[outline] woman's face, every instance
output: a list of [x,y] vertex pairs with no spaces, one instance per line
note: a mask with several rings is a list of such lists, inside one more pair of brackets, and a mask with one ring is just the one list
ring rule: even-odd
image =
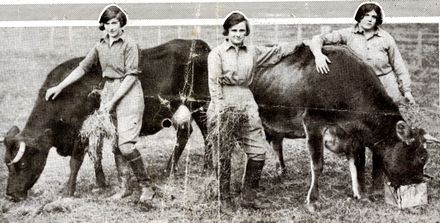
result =
[[228,38],[231,43],[237,46],[243,45],[243,43],[246,37],[245,35],[247,30],[246,29],[246,23],[247,22],[243,21],[229,28],[228,33]]
[[119,20],[116,18],[112,18],[114,19],[111,19],[105,23],[104,22],[104,26],[106,33],[110,36],[108,37],[114,38],[118,37],[122,32],[122,31]]
[[368,31],[372,30],[374,29],[376,24],[377,14],[374,10],[371,11],[366,13],[359,23],[359,25],[363,30]]

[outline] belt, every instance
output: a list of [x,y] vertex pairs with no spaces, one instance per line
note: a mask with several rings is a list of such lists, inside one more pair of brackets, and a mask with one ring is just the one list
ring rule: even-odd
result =
[[376,75],[379,77],[384,76],[389,74],[394,70],[390,70],[389,72]]

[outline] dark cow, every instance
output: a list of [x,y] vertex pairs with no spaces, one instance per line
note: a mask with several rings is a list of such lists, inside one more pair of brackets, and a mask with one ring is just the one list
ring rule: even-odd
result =
[[[9,170],[9,174],[6,195],[13,200],[20,200],[26,198],[27,192],[36,182],[44,168],[50,147],[56,147],[59,154],[63,156],[71,156],[70,165],[71,171],[70,176],[63,190],[63,194],[70,196],[74,194],[77,174],[84,158],[86,144],[79,140],[79,131],[85,118],[99,107],[99,100],[90,92],[103,86],[100,67],[96,66],[80,80],[67,88],[54,101],[45,101],[44,97],[47,89],[57,84],[62,80],[78,65],[82,58],[76,58],[63,63],[50,72],[39,92],[37,100],[25,126],[21,133],[17,127],[12,127],[5,137],[4,142],[6,146],[5,161]],[[197,124],[204,126],[203,109],[209,100],[207,84],[206,61],[209,48],[207,44],[198,40],[175,40],[153,48],[142,50],[140,68],[142,72],[139,76],[143,86],[145,98],[145,110],[141,134],[146,135],[153,134],[162,129],[162,125],[171,125],[169,120],[181,104],[185,104],[193,112],[192,116]],[[175,151],[181,151],[187,142],[191,126],[183,124],[177,128],[177,136],[178,140]],[[105,186],[105,179],[102,169],[99,165],[96,169],[97,185]],[[169,165],[171,169],[173,163],[171,158]],[[207,132],[203,129],[203,135]],[[175,156],[180,156],[179,152]]]
[[385,173],[393,186],[422,182],[423,176],[423,168],[427,160],[426,143],[437,141],[420,129],[413,129],[405,123],[396,105],[388,95],[371,68],[346,47],[325,47],[324,52],[333,61],[330,65],[330,71],[327,75],[319,74],[315,69],[314,58],[308,47],[301,45],[294,54],[285,58],[275,66],[260,68],[255,74],[251,88],[260,107],[262,119],[267,130],[275,132],[275,136],[281,137],[283,133],[287,136],[300,137],[300,132],[295,132],[301,119],[307,138],[307,146],[311,155],[312,177],[311,184],[307,199],[308,204],[318,199],[318,181],[323,169],[323,148],[347,155],[349,160],[352,177],[354,197],[360,198],[360,192],[364,181],[363,176],[365,157],[365,147],[369,147],[375,156],[379,157]]
[[310,189],[306,199],[309,204],[318,199],[318,181],[323,169],[323,151],[324,147],[334,152],[346,155],[349,160],[352,179],[354,196],[360,199],[364,181],[365,147],[369,147],[382,166],[391,183],[395,186],[420,182],[423,177],[423,168],[427,159],[426,143],[437,141],[420,129],[413,129],[405,123],[396,105],[388,95],[371,68],[346,47],[325,47],[324,51],[333,62],[327,75],[319,74],[315,69],[314,58],[308,47],[301,45],[294,54],[282,59],[277,65],[266,67],[261,67],[256,71],[252,84],[251,89],[260,108],[260,115],[269,139],[274,144],[274,149],[278,151],[282,161],[282,141],[283,137],[294,138],[307,138],[307,146],[310,152],[312,169],[312,179]]

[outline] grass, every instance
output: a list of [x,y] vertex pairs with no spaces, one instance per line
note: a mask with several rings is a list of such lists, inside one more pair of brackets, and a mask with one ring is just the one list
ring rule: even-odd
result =
[[[321,197],[320,212],[310,213],[303,206],[309,185],[310,173],[309,158],[303,140],[284,140],[286,164],[288,169],[287,177],[281,181],[277,176],[275,166],[275,156],[268,150],[268,158],[263,173],[261,185],[264,189],[261,196],[272,201],[272,208],[264,211],[253,211],[239,208],[234,216],[219,216],[217,201],[209,197],[211,188],[212,177],[204,175],[202,170],[203,154],[203,146],[201,134],[196,130],[180,160],[179,169],[174,178],[168,178],[164,173],[166,163],[172,151],[176,138],[174,129],[166,129],[154,135],[142,138],[144,146],[141,152],[146,163],[153,182],[162,189],[162,196],[155,199],[153,208],[146,207],[135,202],[138,192],[122,200],[112,201],[107,199],[114,191],[118,183],[112,153],[108,148],[103,151],[103,166],[109,187],[105,190],[99,192],[94,183],[94,171],[92,162],[87,156],[79,173],[76,194],[74,198],[60,198],[60,192],[69,175],[69,158],[59,156],[53,149],[50,153],[46,167],[37,183],[30,191],[28,200],[18,203],[11,203],[4,198],[8,171],[3,162],[0,163],[0,221],[21,222],[137,222],[141,221],[164,222],[255,222],[435,222],[440,220],[440,213],[437,209],[440,205],[440,157],[439,146],[429,146],[430,162],[426,171],[435,178],[428,184],[430,198],[428,205],[401,210],[384,203],[383,196],[379,195],[374,202],[351,200],[351,184],[347,160],[325,151],[325,166],[320,186]],[[51,28],[0,28],[4,41],[0,42],[0,108],[0,135],[4,135],[12,125],[23,127],[30,113],[38,91],[48,72],[58,64],[72,57],[84,55],[100,35],[95,28],[73,27],[72,32],[72,43],[67,36],[68,28],[55,28],[53,42],[49,41]],[[417,33],[418,29],[424,32],[438,35],[438,26],[427,24],[411,24],[409,25],[389,25],[385,27],[396,39],[413,77],[413,93],[425,114],[424,127],[435,136],[440,137],[440,120],[438,106],[438,45],[423,45],[423,67],[417,67],[414,44],[399,44],[399,38],[405,37],[406,33]],[[175,30],[171,28],[161,28],[161,40],[157,39],[158,28],[142,27],[129,27],[129,31],[140,43],[141,47],[150,47],[177,37]],[[273,27],[258,27],[253,28],[252,43],[262,44],[271,39]],[[212,46],[216,45],[221,38],[214,27],[202,27],[201,38],[205,40]],[[233,183],[233,191],[238,192],[242,169],[240,153],[235,153]],[[280,42],[287,42],[292,38],[296,38],[295,27],[283,26],[278,30],[292,30],[292,32],[281,32],[277,37]],[[304,38],[319,33],[319,26],[312,25],[308,26],[302,25]],[[370,168],[372,159],[368,153],[367,186],[371,185]],[[183,27],[182,37],[190,38],[190,28]],[[4,145],[0,145],[0,160],[3,160]],[[132,186],[137,186],[133,178]]]

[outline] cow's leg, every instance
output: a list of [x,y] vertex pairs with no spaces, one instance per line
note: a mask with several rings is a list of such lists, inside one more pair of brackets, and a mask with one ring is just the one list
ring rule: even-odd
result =
[[358,170],[356,164],[355,157],[349,157],[349,166],[351,177],[352,183],[353,197],[357,199],[361,199],[360,189],[360,185],[358,179]]
[[99,141],[98,146],[101,148],[97,148],[97,154],[96,161],[94,164],[95,176],[97,185],[99,188],[103,188],[107,186],[106,183],[105,177],[102,166],[102,156],[103,144],[103,140],[104,139],[100,138],[100,143]]
[[203,165],[204,170],[208,172],[212,170],[213,170],[213,159],[212,148],[207,141],[206,142],[208,132],[207,125],[207,117],[205,112],[194,112],[193,115],[194,120],[199,128],[201,132],[204,139],[205,144],[204,163],[204,167]]
[[361,193],[365,192],[365,159],[366,161],[365,154],[365,146],[359,146],[357,149],[355,160],[355,164],[357,171],[357,177],[359,184]]
[[177,165],[181,155],[184,149],[193,130],[190,124],[184,124],[177,128],[177,141],[172,154],[168,162],[167,166],[167,170],[170,175],[177,171]]
[[69,178],[64,187],[62,192],[63,196],[73,196],[76,189],[76,182],[78,173],[83,161],[85,154],[85,148],[83,144],[77,141],[76,141],[74,146],[72,155],[70,161],[70,174]]
[[285,176],[287,171],[286,168],[284,161],[283,152],[283,147],[282,145],[284,137],[279,135],[274,135],[272,139],[272,145],[273,149],[278,157],[278,162],[276,163],[276,167],[278,171],[278,174],[283,177]]
[[319,196],[318,181],[323,169],[324,160],[323,159],[323,153],[322,136],[320,130],[318,126],[314,126],[314,120],[309,119],[307,123],[307,119],[304,122],[307,135],[307,146],[309,150],[311,161],[311,178],[310,189],[309,189],[306,202],[310,204],[318,200]]
[[383,187],[383,165],[381,157],[377,154],[373,152],[372,159],[372,171],[373,185],[372,189],[375,191],[380,191]]

